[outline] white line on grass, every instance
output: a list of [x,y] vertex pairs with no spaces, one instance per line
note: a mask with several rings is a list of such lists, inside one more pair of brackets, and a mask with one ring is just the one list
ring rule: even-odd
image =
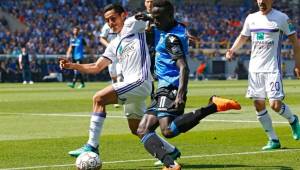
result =
[[[237,155],[247,155],[264,154],[269,153],[288,152],[295,152],[300,151],[300,149],[285,149],[287,150],[283,150],[265,151],[249,152],[231,153],[216,154],[206,155],[198,155],[182,156],[181,159],[202,158],[209,157],[232,156]],[[50,165],[40,166],[24,167],[8,168],[0,169],[1,170],[20,170],[33,169],[52,168],[67,167],[76,166],[73,164],[65,164],[63,165]],[[125,163],[138,162],[153,161],[157,159],[138,159],[136,160],[125,160],[115,161],[103,162],[103,164],[108,164]]]
[[[61,117],[89,117],[91,116],[87,113],[88,114],[79,114],[73,113],[75,114],[70,114],[52,113],[50,114],[46,113],[42,113],[36,114],[38,113],[33,114],[29,113],[1,113],[0,111],[0,114],[18,115],[27,116],[25,115],[38,116]],[[202,122],[218,122],[235,123],[258,123],[258,121],[256,120],[231,120],[213,119],[203,119]],[[127,119],[126,118],[125,116],[107,116],[107,118],[123,119]],[[287,122],[283,121],[273,121],[273,123],[278,124],[287,124]]]

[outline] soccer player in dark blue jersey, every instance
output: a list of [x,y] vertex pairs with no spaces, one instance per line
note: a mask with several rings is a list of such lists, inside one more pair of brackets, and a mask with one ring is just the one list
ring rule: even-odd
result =
[[[164,136],[168,138],[174,137],[191,129],[198,124],[200,120],[213,113],[221,111],[225,111],[231,109],[240,109],[240,105],[235,101],[214,96],[210,97],[210,103],[206,106],[189,113],[183,114],[185,106],[187,90],[189,70],[186,60],[188,53],[188,40],[187,31],[184,25],[177,22],[174,18],[174,9],[172,4],[166,0],[158,0],[154,2],[154,6],[152,10],[152,18],[157,28],[160,32],[160,38],[156,45],[155,68],[158,81],[158,89],[157,89],[151,105],[148,109],[139,125],[138,133],[147,151],[154,156],[163,162],[166,170],[180,170],[181,166],[175,162],[173,158],[166,152],[161,142],[155,133],[155,128],[159,125]],[[136,18],[141,19],[152,19],[147,16],[138,15]]]
[[[83,63],[84,55],[84,46],[86,46],[86,42],[83,37],[83,36],[79,34],[80,28],[78,27],[74,27],[73,30],[73,35],[70,40],[70,44],[66,54],[67,58],[72,60],[73,63],[81,64]],[[77,87],[80,88],[84,88],[85,86],[84,79],[82,75],[79,71],[75,70],[74,71],[74,76],[71,83],[68,84],[69,87],[74,88],[77,80],[80,80],[81,84]]]

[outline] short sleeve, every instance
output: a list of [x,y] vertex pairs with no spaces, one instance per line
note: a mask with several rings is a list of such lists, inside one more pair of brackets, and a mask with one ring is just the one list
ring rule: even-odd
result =
[[290,35],[295,33],[296,31],[296,29],[291,19],[289,19],[289,18],[285,13],[282,20],[283,22],[282,26],[282,30],[286,35]]
[[166,49],[167,51],[171,56],[173,60],[177,60],[177,59],[185,57],[184,56],[184,52],[182,44],[180,40],[177,36],[173,35],[168,35],[166,38]]
[[102,27],[101,32],[99,36],[102,37],[107,38],[109,33],[109,27],[107,23]]
[[136,33],[140,32],[144,32],[146,27],[146,22],[141,20],[136,20],[134,16],[132,17],[130,17],[126,19],[122,30],[121,33],[122,36],[126,36],[127,35]]
[[250,25],[249,27],[250,23],[250,19],[251,15],[248,15],[245,20],[242,31],[241,32],[242,35],[250,37],[248,36],[251,36]]

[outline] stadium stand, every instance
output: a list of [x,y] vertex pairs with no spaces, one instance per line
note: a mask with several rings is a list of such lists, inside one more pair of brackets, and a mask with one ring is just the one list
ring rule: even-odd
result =
[[[42,65],[49,63],[48,60],[52,60],[56,63],[55,58],[60,55],[64,55],[68,46],[70,35],[70,31],[73,26],[79,25],[82,29],[90,49],[89,53],[90,60],[102,54],[104,49],[99,42],[98,35],[104,23],[102,16],[102,10],[104,5],[110,1],[94,0],[49,0],[45,1],[33,0],[26,0],[22,1],[14,0],[0,2],[0,50],[1,72],[0,81],[20,81],[8,79],[13,74],[19,75],[19,70],[17,66],[13,67],[15,62],[15,58],[20,52],[20,46],[26,42],[29,49],[29,53],[33,56],[33,61],[36,74],[35,81],[42,81],[43,77],[49,74],[46,69],[42,69]],[[208,72],[213,75],[213,66],[214,60],[222,60],[222,57],[226,50],[233,42],[242,29],[243,22],[248,13],[256,9],[255,1],[243,0],[191,0],[175,1],[178,6],[176,11],[181,21],[187,25],[190,33],[201,40],[190,44],[194,55],[190,58],[191,70],[195,72],[199,64],[204,60],[207,62]],[[299,1],[293,1],[279,0],[275,2],[274,7],[280,9],[288,14],[294,21],[298,31],[300,33],[299,5]],[[285,41],[283,47],[283,51],[282,55],[285,60],[290,60],[292,56],[289,43]],[[250,44],[247,44],[240,52],[240,60],[247,62]],[[225,70],[224,76],[232,74],[238,61],[234,65],[229,64],[230,68]],[[10,23],[5,15],[11,16],[15,18],[16,25]],[[291,74],[289,66],[294,63],[287,61],[287,75]],[[128,4],[132,8],[141,8],[138,6]],[[100,80],[91,76],[89,80]],[[144,5],[132,0],[133,4]],[[64,73],[64,77],[68,77],[68,73]]]

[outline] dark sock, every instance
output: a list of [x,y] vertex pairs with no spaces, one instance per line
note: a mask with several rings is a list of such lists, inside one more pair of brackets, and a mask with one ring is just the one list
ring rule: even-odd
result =
[[183,133],[191,129],[198,124],[199,124],[199,121],[211,114],[217,112],[217,108],[215,104],[212,103],[205,107],[203,107],[192,112],[184,114],[178,117],[172,122],[170,126],[170,130],[172,131],[174,136],[176,136],[181,133]]
[[81,84],[85,85],[84,84],[83,75],[80,73],[78,73],[78,79],[80,80]]
[[163,146],[163,144],[158,137],[154,132],[153,132],[145,135],[141,140],[144,145],[145,148],[150,154],[163,162],[165,166],[170,167],[168,166],[173,165],[175,164],[173,159],[172,158],[166,151]]

